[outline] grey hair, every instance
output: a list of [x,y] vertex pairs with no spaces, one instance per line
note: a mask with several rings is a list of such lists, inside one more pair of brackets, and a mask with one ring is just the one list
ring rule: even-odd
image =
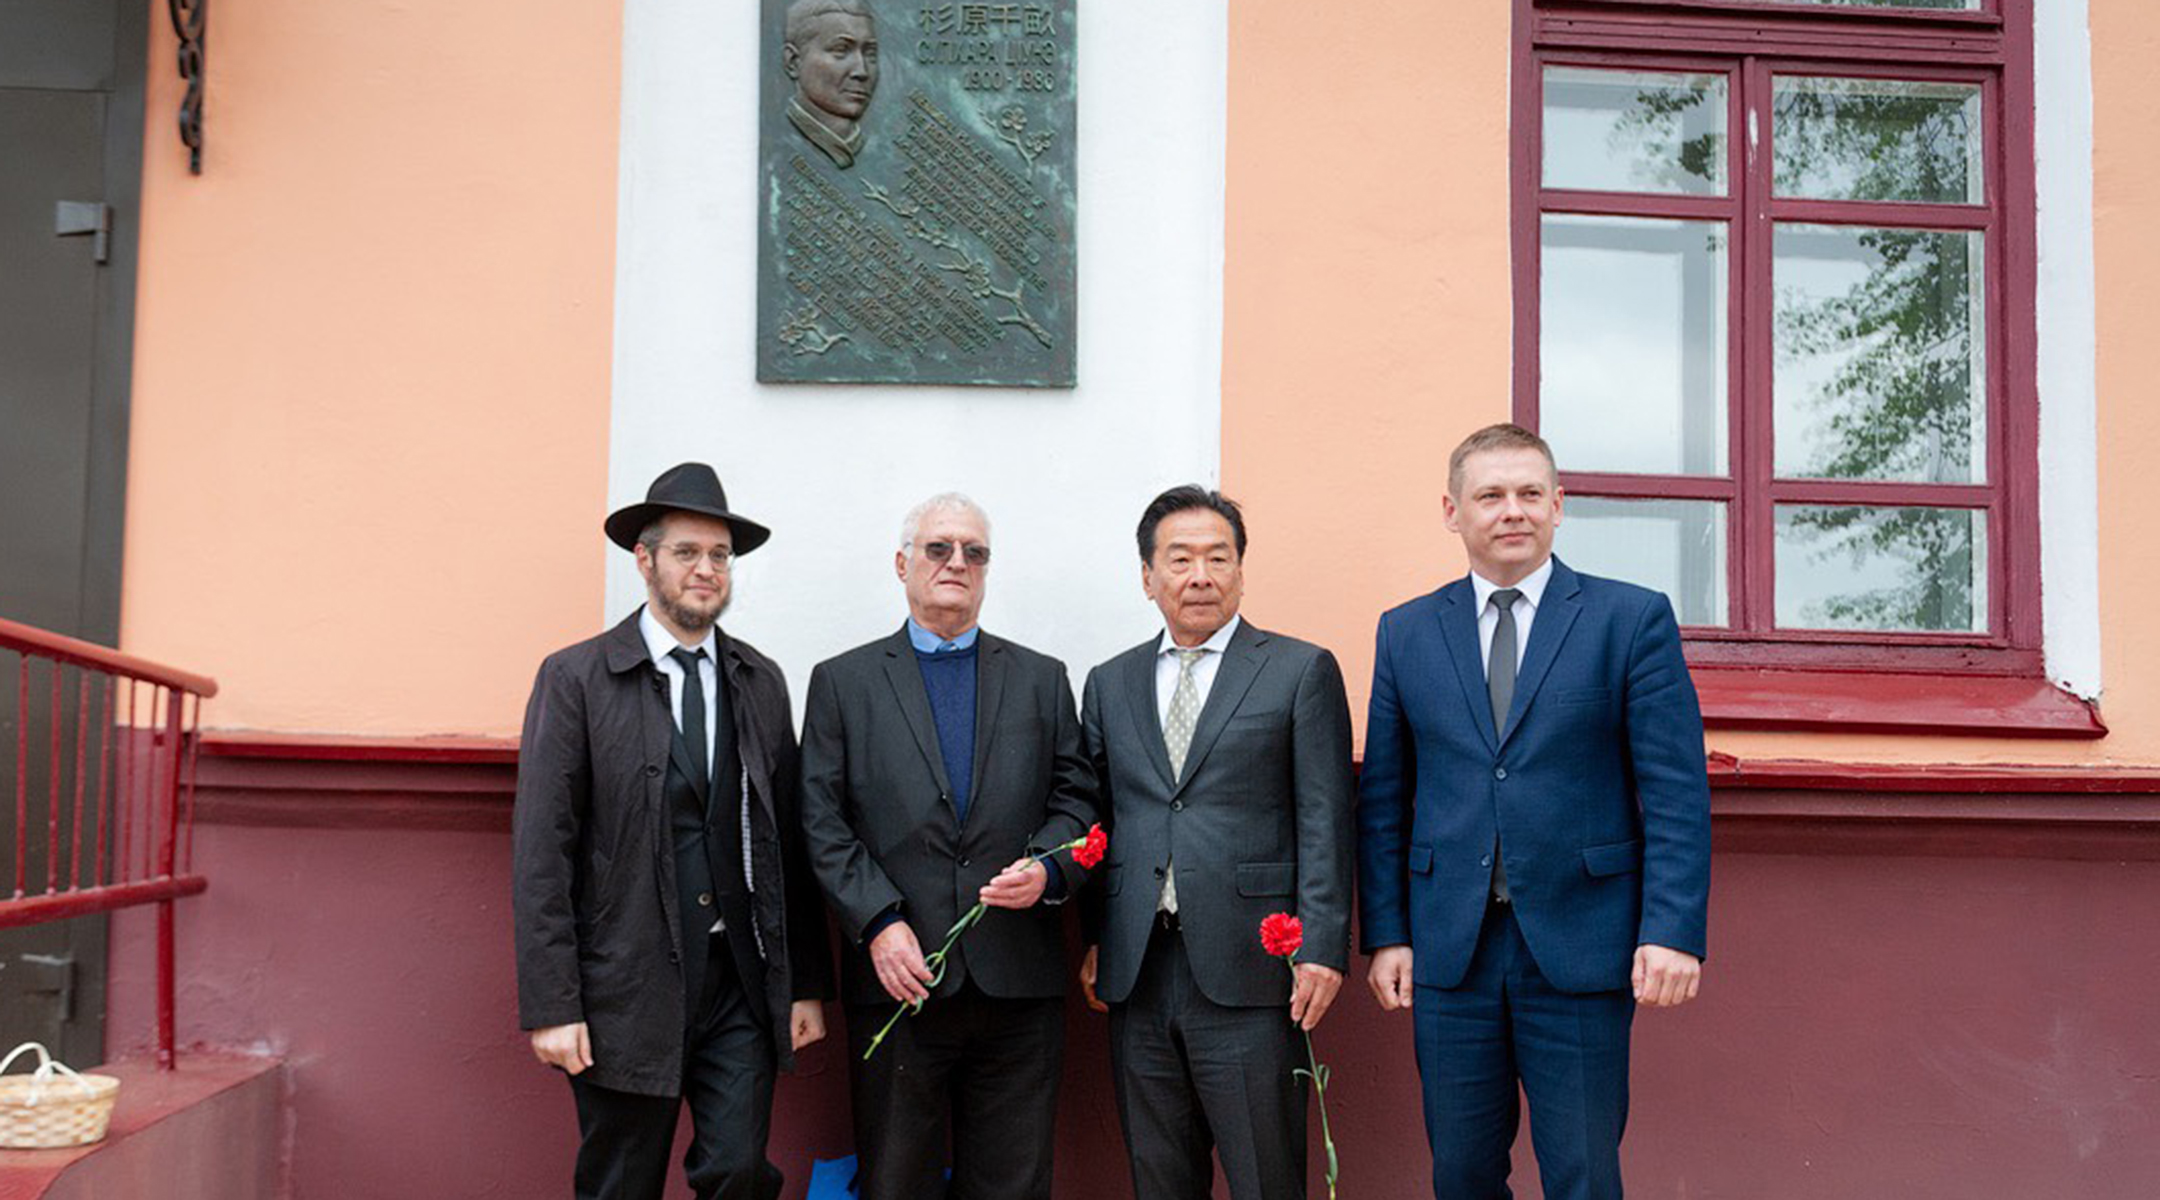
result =
[[905,550],[913,545],[924,519],[935,512],[956,511],[971,514],[982,524],[985,538],[989,538],[991,523],[986,511],[968,496],[957,492],[945,492],[930,497],[911,508],[903,519],[900,532],[900,549]]
[[647,523],[641,530],[636,541],[645,548],[650,556],[657,558],[661,543],[665,536],[668,516],[664,515]]
[[818,18],[830,14],[847,15],[875,21],[875,14],[861,0],[795,0],[785,12],[783,44],[799,47],[810,34],[810,24]]

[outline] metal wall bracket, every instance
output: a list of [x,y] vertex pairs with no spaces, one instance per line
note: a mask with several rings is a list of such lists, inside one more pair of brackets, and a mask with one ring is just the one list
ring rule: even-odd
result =
[[189,148],[189,173],[199,175],[202,169],[204,68],[207,0],[168,0],[171,21],[179,41],[177,52],[177,72],[187,86],[178,114],[178,131],[183,144]]
[[102,265],[109,261],[112,218],[112,208],[103,202],[62,200],[56,203],[54,234],[61,237],[89,235],[93,237],[94,262]]

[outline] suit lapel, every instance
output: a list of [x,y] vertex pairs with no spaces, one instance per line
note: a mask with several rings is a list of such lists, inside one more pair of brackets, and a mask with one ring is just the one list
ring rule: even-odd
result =
[[1160,642],[1159,637],[1129,652],[1124,684],[1135,737],[1154,767],[1165,791],[1173,790],[1176,782],[1170,769],[1156,697],[1155,675]]
[[1227,647],[1197,721],[1193,737],[1173,796],[1191,781],[1230,718],[1257,677],[1266,659],[1265,646],[1267,635],[1242,621]]
[[1500,741],[1503,747],[1519,726],[1528,707],[1556,659],[1561,646],[1580,612],[1579,584],[1573,572],[1554,558],[1553,571],[1536,612],[1511,705]]
[[977,688],[973,763],[971,777],[970,815],[980,810],[984,796],[983,786],[990,745],[1000,724],[1000,705],[1007,667],[1003,644],[987,634],[979,634],[977,641]]
[[942,793],[950,795],[951,785],[944,768],[926,690],[913,648],[904,628],[887,644],[885,672],[898,704],[918,746]]
[[1489,749],[1497,750],[1498,744],[1491,716],[1491,703],[1480,646],[1475,590],[1466,579],[1450,586],[1443,591],[1439,614],[1442,628],[1442,641],[1452,662],[1470,719]]

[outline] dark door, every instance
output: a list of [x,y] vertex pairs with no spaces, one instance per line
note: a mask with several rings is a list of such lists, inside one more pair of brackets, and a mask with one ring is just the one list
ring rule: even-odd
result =
[[[0,616],[109,645],[116,639],[142,122],[143,47],[149,6],[104,0],[6,0],[0,3]],[[96,1064],[104,1055],[105,920],[94,916],[0,933],[0,1050],[34,1038],[71,1063]],[[18,802],[31,829],[46,829],[51,730],[56,721],[71,744],[76,726],[73,673],[59,712],[54,711],[45,665],[30,666],[31,703],[19,706],[18,658],[0,652],[0,863],[0,899],[13,893],[17,869],[14,827]],[[21,865],[32,895],[48,886],[45,839],[32,837]],[[20,765],[29,796],[15,793],[20,742],[32,747]]]

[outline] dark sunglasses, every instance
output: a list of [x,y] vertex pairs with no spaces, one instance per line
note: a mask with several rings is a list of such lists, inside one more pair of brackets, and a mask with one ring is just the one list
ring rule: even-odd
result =
[[[958,547],[967,566],[978,567],[986,566],[990,560],[990,549],[986,544],[970,543]],[[949,561],[956,547],[955,543],[947,541],[930,541],[922,544],[922,549],[926,557],[936,563],[942,564]]]

